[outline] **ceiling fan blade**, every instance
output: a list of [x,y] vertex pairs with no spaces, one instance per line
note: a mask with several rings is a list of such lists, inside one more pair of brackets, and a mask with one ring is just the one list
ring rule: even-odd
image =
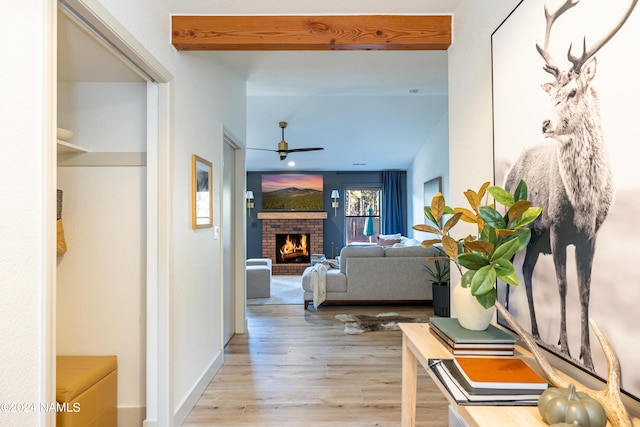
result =
[[278,144],[278,150],[273,150],[258,148],[247,148],[249,149],[267,151],[274,151],[279,154],[280,160],[286,160],[288,153],[298,152],[315,151],[323,150],[325,148],[319,147],[314,147],[293,149],[289,149],[288,143],[285,141],[284,134],[284,130],[288,124],[285,122],[278,122],[282,132],[282,140]]
[[288,153],[296,152],[315,151],[323,150],[325,148],[319,147],[315,147],[311,148],[303,148],[284,150],[284,151]]
[[276,152],[280,152],[277,150],[270,149],[256,148],[248,147],[245,149],[250,150],[256,150],[265,151]]

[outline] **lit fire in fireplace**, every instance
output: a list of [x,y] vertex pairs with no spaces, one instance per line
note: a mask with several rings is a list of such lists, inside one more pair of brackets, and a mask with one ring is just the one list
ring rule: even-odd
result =
[[279,250],[281,262],[287,263],[294,262],[300,262],[300,258],[308,258],[309,254],[307,242],[307,234],[300,234],[298,240],[289,238],[291,237],[288,234],[284,243]]

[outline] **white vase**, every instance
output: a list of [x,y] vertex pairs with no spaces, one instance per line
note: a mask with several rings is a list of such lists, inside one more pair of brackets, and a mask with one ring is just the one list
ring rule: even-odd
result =
[[471,293],[470,287],[464,288],[459,282],[454,288],[452,294],[452,303],[457,315],[460,325],[466,329],[479,331],[487,329],[495,314],[495,305],[488,309],[484,308]]

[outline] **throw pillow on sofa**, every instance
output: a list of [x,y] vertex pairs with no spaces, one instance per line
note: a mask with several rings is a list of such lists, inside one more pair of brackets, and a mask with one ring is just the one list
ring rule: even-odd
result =
[[393,245],[401,242],[402,237],[400,233],[396,233],[398,234],[394,234],[384,235],[382,234],[378,236],[378,245],[381,246],[393,246]]
[[384,239],[380,238],[378,242],[379,246],[392,246],[396,244],[400,243],[401,240],[399,239]]
[[408,238],[402,237],[401,240],[400,244],[408,247],[411,246],[421,246],[421,241],[418,240],[413,238]]
[[401,239],[402,237],[401,233],[397,233],[395,234],[390,234],[386,235],[382,234],[378,235],[379,239],[391,240],[392,239]]

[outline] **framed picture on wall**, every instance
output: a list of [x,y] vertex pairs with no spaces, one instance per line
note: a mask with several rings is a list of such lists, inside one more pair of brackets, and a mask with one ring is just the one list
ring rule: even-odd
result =
[[436,194],[442,191],[442,177],[437,177],[423,183],[423,187],[424,201],[424,206],[430,206],[433,198]]
[[261,178],[262,202],[262,210],[319,211],[323,210],[323,175],[315,174],[264,174]]
[[192,157],[192,229],[212,227],[213,223],[212,214],[213,209],[212,182],[212,163],[194,154]]
[[633,242],[638,234],[637,219],[640,214],[640,188],[635,157],[629,155],[629,142],[640,140],[640,128],[637,124],[638,108],[629,106],[627,100],[640,98],[640,78],[621,78],[621,70],[635,69],[640,63],[637,41],[640,37],[640,12],[633,2],[573,2],[523,0],[492,35],[492,68],[495,183],[512,192],[521,178],[526,182],[533,205],[543,207],[543,214],[533,225],[532,240],[527,249],[513,260],[521,285],[515,288],[498,283],[498,298],[526,331],[531,333],[540,347],[598,378],[607,378],[607,365],[604,355],[588,323],[592,318],[610,342],[620,361],[623,392],[637,400],[640,395],[640,377],[636,357],[640,336],[636,301],[640,299],[640,287],[628,285],[640,281],[640,272],[632,261],[640,252],[636,245],[623,245],[622,256],[620,242]]
[[442,177],[437,177],[423,183],[423,188],[424,206],[431,206],[432,199],[437,193],[442,192]]

